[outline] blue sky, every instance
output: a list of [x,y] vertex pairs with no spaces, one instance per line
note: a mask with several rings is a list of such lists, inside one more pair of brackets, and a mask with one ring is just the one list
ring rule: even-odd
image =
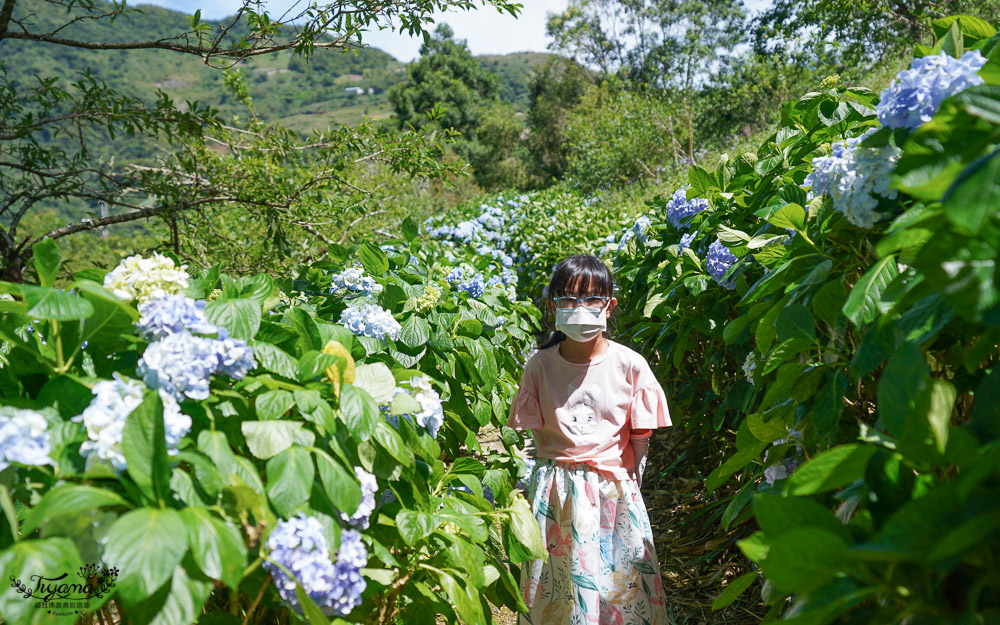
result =
[[[457,38],[466,39],[470,50],[474,55],[491,54],[501,54],[524,51],[545,51],[549,40],[545,35],[546,14],[564,10],[570,0],[521,0],[523,8],[517,20],[505,13],[499,13],[493,8],[484,8],[472,11],[455,11],[435,15],[435,22],[447,22],[454,30]],[[200,7],[203,19],[216,19],[232,15],[241,5],[240,0],[139,0],[143,3],[149,3],[191,14]],[[411,61],[417,57],[422,39],[387,31],[377,31],[369,34],[365,39],[366,43],[385,51],[402,61]],[[295,0],[266,0],[264,5],[272,15],[279,14]],[[750,10],[755,10],[766,4],[770,0],[744,0]],[[302,0],[299,6],[307,6],[307,0]]]

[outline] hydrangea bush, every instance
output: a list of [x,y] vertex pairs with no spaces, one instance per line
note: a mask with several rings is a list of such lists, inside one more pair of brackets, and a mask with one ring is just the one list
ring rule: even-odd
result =
[[[0,517],[0,560],[6,574],[28,586],[39,573],[114,570],[114,590],[90,601],[93,610],[110,601],[122,619],[145,623],[156,613],[177,623],[193,623],[212,613],[257,622],[287,622],[291,613],[314,624],[336,616],[347,623],[432,621],[438,613],[449,622],[486,623],[490,604],[524,607],[509,565],[544,554],[544,542],[516,482],[517,466],[511,453],[482,452],[476,438],[481,426],[498,426],[504,416],[494,408],[510,401],[536,316],[530,304],[509,297],[517,278],[501,254],[488,254],[501,282],[474,296],[449,289],[441,271],[443,248],[424,249],[411,222],[404,239],[331,250],[331,257],[279,282],[265,275],[234,278],[212,270],[194,276],[169,256],[129,257],[105,276],[90,271],[73,279],[69,292],[53,286],[61,261],[57,244],[45,240],[34,247],[39,285],[2,285],[9,295],[0,314],[0,333],[5,359],[0,374],[0,501],[13,502]],[[31,621],[30,603],[10,592],[0,597],[0,615],[13,624]],[[381,416],[379,407],[400,393],[396,427]],[[479,229],[494,228],[504,218],[496,211]],[[498,541],[493,526],[509,528]],[[487,238],[502,247],[504,236]],[[336,274],[345,286],[333,289]]]
[[[995,479],[1000,417],[992,397],[1000,384],[996,346],[1000,331],[1000,297],[996,288],[1000,255],[1000,183],[997,179],[1000,39],[990,24],[962,15],[935,22],[936,46],[917,46],[918,58],[880,94],[829,83],[781,107],[782,126],[758,149],[721,162],[715,172],[692,166],[687,191],[655,202],[663,245],[638,247],[615,258],[615,275],[624,297],[619,324],[654,366],[685,425],[728,451],[705,483],[720,525],[744,555],[745,574],[730,580],[712,607],[721,610],[755,588],[772,608],[767,620],[801,623],[901,623],[990,622],[1000,617],[1000,586],[995,575],[1000,539],[994,520],[1000,490]],[[688,196],[704,200],[713,210],[688,211]],[[702,557],[728,559],[735,554],[707,553]]]

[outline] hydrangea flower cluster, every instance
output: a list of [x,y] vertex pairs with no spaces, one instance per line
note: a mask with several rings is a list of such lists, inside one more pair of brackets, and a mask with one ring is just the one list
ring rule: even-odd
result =
[[722,286],[730,290],[734,289],[736,285],[736,278],[734,276],[725,281],[723,278],[732,265],[739,259],[717,238],[715,241],[710,244],[706,259],[706,266],[709,273],[713,279]]
[[944,100],[972,86],[983,84],[984,80],[977,74],[988,60],[977,50],[965,52],[959,60],[944,52],[914,59],[909,69],[901,71],[888,87],[881,94],[876,110],[879,121],[884,125],[894,129],[903,128],[913,129],[931,120]]
[[512,267],[514,262],[513,258],[504,251],[488,245],[482,245],[477,249],[477,253],[484,256],[491,256],[494,260],[498,260],[503,267],[508,268]]
[[354,471],[356,476],[361,483],[362,499],[356,511],[351,515],[341,512],[342,519],[353,527],[363,529],[367,529],[369,525],[370,516],[376,506],[375,497],[378,487],[376,477],[361,467],[355,466]]
[[686,190],[682,188],[675,191],[671,198],[666,205],[666,210],[667,216],[673,226],[679,228],[684,220],[709,208],[709,203],[707,199],[701,198],[695,198],[689,201],[686,197]]
[[787,478],[797,469],[802,462],[801,458],[795,457],[785,458],[766,468],[765,467],[764,476],[765,480],[769,485],[773,485],[778,480]]
[[330,293],[336,293],[342,291],[360,292],[367,296],[379,293],[383,290],[383,286],[379,284],[370,276],[365,275],[363,268],[358,267],[346,268],[341,272],[332,274]]
[[804,180],[804,186],[809,186],[814,194],[829,194],[833,200],[834,208],[853,224],[866,229],[874,225],[879,216],[876,210],[880,198],[893,199],[898,195],[897,190],[889,188],[891,173],[900,156],[900,150],[892,146],[866,148],[858,145],[877,130],[872,128],[860,136],[832,144],[832,155],[828,157],[817,157],[812,161],[813,170]]
[[137,326],[141,336],[147,340],[152,341],[187,330],[198,333],[211,334],[217,332],[217,328],[206,319],[204,312],[207,302],[186,297],[182,295],[174,294],[157,299],[147,300],[139,304],[138,309],[141,316]]
[[475,269],[464,263],[452,269],[446,276],[446,280],[459,290],[464,291],[474,298],[478,298],[485,292],[486,284],[482,273],[476,273]]
[[355,335],[371,337],[381,340],[388,338],[393,340],[397,339],[401,330],[400,324],[396,321],[391,312],[382,308],[376,304],[367,304],[362,307],[351,306],[344,310],[340,317],[340,323],[344,325]]
[[168,335],[148,346],[139,362],[138,371],[149,388],[162,389],[178,401],[183,401],[185,397],[198,400],[209,397],[210,376],[214,373],[226,375],[234,379],[241,379],[250,370],[256,367],[251,347],[241,340],[227,337],[224,329],[219,328],[219,338],[215,339],[196,336],[186,331]]
[[[89,438],[81,444],[80,452],[86,459],[88,467],[96,463],[109,463],[117,471],[122,471],[128,466],[121,447],[123,429],[129,415],[142,403],[144,387],[137,381],[125,378],[115,372],[112,380],[103,380],[94,385],[92,392],[94,397],[82,414],[72,417],[71,421],[84,424]],[[181,412],[177,401],[161,388],[159,393],[163,406],[163,418],[167,453],[174,456],[182,439],[192,428],[192,419]]]
[[155,252],[147,259],[139,255],[130,256],[123,260],[110,272],[105,277],[103,286],[125,301],[138,300],[140,303],[174,294],[181,294],[188,286],[189,275],[186,270],[186,265],[177,266],[172,259]]
[[679,243],[679,251],[683,251],[685,249],[690,247],[696,236],[696,233],[687,233],[682,235]]
[[432,285],[428,285],[425,289],[423,294],[418,297],[416,301],[414,310],[419,313],[432,309],[439,300],[441,295],[441,290]]
[[742,371],[745,377],[750,384],[754,384],[753,375],[757,365],[754,353],[751,351],[747,356],[742,366]]
[[[395,394],[408,393],[417,401],[421,408],[418,413],[402,415],[408,420],[415,420],[418,425],[425,428],[432,437],[436,436],[444,420],[444,414],[440,396],[433,387],[431,378],[422,374],[400,382],[401,386],[397,386]],[[398,417],[387,413],[387,419],[393,426],[398,427]]]
[[48,423],[43,415],[33,410],[16,408],[9,406],[0,406],[0,472],[14,462],[24,465],[40,465],[55,464],[49,456],[51,450],[49,437],[47,429]]
[[268,538],[267,546],[270,551],[269,559],[264,562],[264,566],[270,573],[281,596],[292,608],[301,613],[302,609],[296,596],[296,579],[302,585],[306,593],[326,615],[336,615],[345,616],[361,603],[361,595],[366,587],[366,583],[359,570],[367,564],[368,554],[359,533],[353,530],[344,530],[341,534],[341,542],[335,562],[331,559],[328,545],[320,523],[317,519],[301,513],[295,517],[278,523]]

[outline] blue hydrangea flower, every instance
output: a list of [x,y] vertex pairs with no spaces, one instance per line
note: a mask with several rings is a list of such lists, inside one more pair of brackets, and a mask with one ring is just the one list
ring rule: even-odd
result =
[[[71,418],[73,422],[81,423],[85,426],[88,439],[81,444],[80,453],[86,460],[87,467],[97,464],[106,464],[120,472],[126,469],[127,463],[121,446],[124,426],[131,412],[142,403],[144,387],[140,382],[126,378],[115,372],[112,380],[103,380],[95,384],[92,390],[94,397],[81,414]],[[181,439],[191,431],[192,419],[181,412],[178,402],[164,390],[160,388],[159,393],[163,408],[163,418],[167,453],[176,456]]]
[[170,334],[178,333],[186,330],[193,333],[214,334],[218,329],[206,319],[204,312],[207,302],[175,294],[156,299],[147,300],[139,304],[138,309],[141,316],[137,326],[142,337],[150,341],[156,340]]
[[361,484],[362,498],[356,511],[351,515],[341,512],[342,519],[353,527],[363,529],[367,529],[369,525],[370,516],[376,505],[375,498],[375,494],[379,488],[375,476],[361,467],[354,467],[355,474]]
[[218,353],[215,340],[196,336],[185,331],[174,334],[170,334],[148,346],[139,361],[137,371],[149,388],[162,389],[179,401],[183,401],[185,397],[197,400],[206,399],[209,395],[210,376],[218,366]]
[[368,553],[357,531],[345,529],[341,534],[341,543],[335,562],[331,559],[327,542],[322,532],[322,526],[318,520],[300,513],[298,516],[278,523],[268,539],[269,559],[264,562],[264,567],[270,572],[279,593],[286,603],[298,612],[302,612],[295,591],[296,579],[309,596],[325,614],[345,616],[361,603],[361,595],[367,585],[359,570],[367,563]]
[[966,52],[959,60],[944,52],[914,59],[909,69],[901,71],[889,86],[881,94],[876,110],[879,121],[890,128],[916,128],[930,120],[945,99],[972,86],[983,84],[984,80],[977,73],[987,62],[979,50]]
[[696,236],[696,233],[687,233],[682,235],[679,243],[679,250],[682,251],[685,249],[690,247]]
[[717,238],[709,247],[706,259],[706,266],[709,273],[714,280],[727,289],[731,290],[735,288],[736,284],[736,280],[735,276],[723,281],[723,277],[734,263],[739,259]]
[[218,364],[215,372],[237,380],[242,379],[248,372],[256,367],[254,357],[253,348],[242,340],[228,337],[224,328],[220,328],[219,337],[215,342]]
[[[420,411],[414,414],[403,415],[407,420],[414,421],[420,426],[426,429],[432,437],[436,436],[444,420],[444,414],[440,396],[433,387],[431,378],[422,374],[400,382],[400,386],[396,386],[396,394],[407,393],[411,395],[421,407]],[[389,413],[389,407],[385,407],[387,422],[398,428],[398,417]]]
[[486,282],[486,287],[491,287],[501,285],[504,283],[501,277],[497,275],[492,275]]
[[9,406],[0,406],[0,471],[4,470],[12,463],[34,466],[55,464],[49,456],[51,450],[49,436],[47,429],[48,424],[44,416],[37,411],[26,409],[20,409]]
[[381,340],[388,338],[393,340],[397,339],[401,330],[400,324],[396,321],[391,312],[382,308],[376,304],[367,304],[363,308],[349,307],[342,312],[339,322],[344,325],[355,335],[372,337]]
[[648,239],[646,231],[651,222],[650,217],[643,215],[638,218],[635,222],[632,229],[635,236],[641,243],[645,244]]
[[484,293],[487,286],[482,273],[475,273],[474,269],[464,264],[453,268],[446,276],[446,280],[459,290],[468,292],[474,298],[478,298]]
[[900,156],[900,150],[892,146],[873,148],[860,147],[860,143],[878,129],[872,128],[860,136],[833,143],[831,156],[814,158],[812,162],[813,171],[805,177],[803,185],[808,186],[814,195],[829,194],[833,201],[834,208],[853,224],[863,228],[872,228],[880,216],[876,211],[880,198],[893,199],[897,197],[898,191],[889,187],[892,172]]
[[365,275],[363,268],[358,267],[346,268],[341,272],[332,274],[331,279],[331,286],[330,293],[336,293],[340,291],[348,291],[358,293],[362,293],[366,296],[370,296],[378,293],[383,290],[383,285],[379,284],[370,276]]
[[666,208],[667,216],[673,226],[679,228],[684,220],[709,208],[709,204],[707,200],[703,198],[695,198],[689,201],[686,199],[686,190],[682,188],[676,191],[667,203]]

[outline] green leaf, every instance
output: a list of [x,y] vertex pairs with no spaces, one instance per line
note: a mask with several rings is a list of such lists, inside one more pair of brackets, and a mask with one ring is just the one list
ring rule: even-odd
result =
[[750,324],[751,320],[749,316],[743,315],[729,322],[725,327],[723,331],[723,339],[726,344],[732,344],[740,335],[745,328]]
[[255,398],[254,404],[258,417],[262,420],[269,420],[278,419],[285,415],[295,404],[294,396],[289,391],[283,390],[274,390],[263,393]]
[[408,242],[414,241],[419,235],[419,228],[415,221],[409,216],[407,216],[400,225],[403,238]]
[[825,492],[847,485],[863,477],[869,460],[878,448],[872,445],[848,444],[828,449],[818,454],[797,469],[787,480],[785,490],[787,494],[796,496],[809,495]]
[[33,261],[36,272],[38,276],[39,282],[42,287],[51,287],[53,286],[61,264],[61,252],[58,243],[52,239],[47,237],[32,246]]
[[897,437],[902,435],[909,419],[923,417],[922,411],[930,381],[930,370],[925,357],[920,348],[912,343],[904,343],[890,358],[879,381],[877,396],[877,407],[879,418],[889,432]]
[[805,338],[791,338],[774,347],[768,356],[766,360],[761,374],[766,375],[783,364],[796,355],[813,347],[813,341]]
[[830,373],[818,394],[812,408],[812,421],[817,433],[823,436],[830,436],[835,435],[844,406],[844,397],[848,384],[848,380],[843,374],[836,372]]
[[243,541],[240,530],[226,522],[214,516],[206,508],[188,507],[180,512],[188,533],[188,540],[193,558],[203,573],[210,578],[220,580],[232,589],[237,589],[242,577],[243,570],[247,563],[247,549]]
[[783,342],[793,338],[803,338],[810,341],[815,341],[815,322],[812,315],[806,307],[794,304],[785,307],[779,315],[775,323],[776,335],[778,340]]
[[230,336],[249,342],[256,335],[261,323],[261,310],[260,303],[252,299],[236,298],[238,299],[218,299],[208,303],[205,309],[206,318],[215,325],[225,328]]
[[94,314],[94,307],[90,302],[76,295],[54,288],[23,284],[19,286],[27,309],[26,316],[39,320],[71,321],[84,319]]
[[503,533],[504,544],[512,562],[517,563],[527,562],[534,559],[542,559],[547,558],[548,554],[539,523],[535,517],[528,502],[518,493],[514,498],[509,508],[505,510],[508,514],[506,521],[506,529]]
[[170,580],[175,568],[180,562],[187,548],[187,530],[179,513],[172,508],[142,508],[129,512],[118,519],[109,529],[103,560],[109,566],[119,567],[120,573],[117,582],[117,594],[127,603],[138,603],[150,596]]
[[328,454],[318,449],[313,450],[320,479],[326,493],[330,500],[337,509],[349,515],[356,511],[362,500],[362,493],[357,477],[350,471]]
[[128,415],[122,433],[122,452],[127,462],[127,472],[143,493],[153,501],[163,501],[169,499],[170,468],[166,450],[163,417],[163,403],[157,391],[147,391],[142,403]]
[[294,514],[296,508],[309,501],[310,493],[315,478],[315,471],[312,459],[306,450],[298,446],[292,446],[267,461],[266,468],[268,498],[280,515],[286,518]]
[[86,319],[80,335],[80,341],[95,341],[100,344],[107,345],[121,340],[123,336],[133,335],[135,331],[134,323],[139,319],[138,311],[118,298],[114,294],[95,282],[77,279],[73,285],[81,297],[90,302],[94,309],[95,313]]
[[357,365],[353,384],[357,387],[365,390],[377,404],[382,405],[389,404],[395,395],[396,383],[391,371],[384,363],[374,363]]
[[413,312],[401,325],[399,340],[408,347],[415,348],[424,345],[428,340],[430,336],[430,325],[426,320],[414,313]]
[[266,460],[275,456],[291,447],[294,442],[297,431],[301,429],[303,425],[301,421],[289,421],[272,420],[268,421],[246,421],[241,424],[241,431],[246,439],[249,450],[255,457]]
[[132,507],[129,503],[119,495],[111,491],[92,486],[66,483],[56,486],[42,497],[42,499],[29,510],[21,527],[22,535],[27,536],[37,528],[49,521],[60,516],[74,515],[93,510],[97,508],[113,506]]
[[805,210],[801,205],[795,204],[787,204],[779,209],[772,215],[768,219],[769,223],[777,227],[787,229],[793,229],[799,232],[805,231]]
[[824,585],[836,575],[846,558],[848,545],[846,541],[834,533],[815,527],[797,527],[783,533],[776,537],[765,535],[768,546],[766,557],[758,563],[765,576],[780,589],[786,592],[807,593]]
[[383,251],[375,244],[366,240],[360,247],[358,251],[358,255],[367,273],[373,277],[382,277],[389,269],[389,263],[387,258]]
[[299,372],[297,361],[285,351],[279,348],[269,344],[256,341],[252,343],[254,352],[254,358],[260,368],[277,374],[283,377],[293,380],[297,380]]
[[424,512],[404,509],[398,513],[395,520],[398,531],[406,544],[412,547],[421,539],[431,534],[436,528],[439,522],[434,515]]
[[374,431],[374,437],[378,444],[403,466],[408,467],[413,466],[413,453],[406,445],[398,432],[382,419],[376,423]]
[[[309,595],[305,591],[300,582],[296,580],[295,585],[296,596],[299,604],[302,608],[306,621],[310,625],[330,625],[330,620],[315,603]],[[292,576],[292,571],[288,573]]]
[[385,421],[379,419],[379,410],[378,406],[367,392],[350,384],[344,384],[341,389],[340,402],[340,411],[341,417],[347,425],[350,431],[362,441],[368,440],[375,428],[376,423]]
[[942,200],[943,211],[947,218],[962,231],[973,236],[977,235],[989,215],[996,214],[1000,201],[1000,149],[993,152],[974,161],[961,172],[947,192]]
[[952,413],[956,397],[956,390],[954,386],[943,380],[936,379],[931,381],[927,418],[939,453],[944,454],[947,446]]
[[754,513],[761,528],[767,538],[771,539],[799,527],[818,527],[838,536],[848,543],[852,541],[848,528],[830,511],[814,501],[795,497],[785,497],[764,493],[758,493],[753,500]]
[[718,597],[714,599],[711,606],[713,611],[718,611],[730,605],[745,591],[749,588],[758,577],[758,573],[755,570],[742,575],[729,583],[724,590]]
[[[12,588],[14,580],[19,580],[22,585],[33,589],[37,584],[31,577],[40,575],[57,578],[65,573],[68,583],[83,583],[76,576],[83,563],[76,546],[70,538],[59,537],[39,540],[23,540],[8,547],[0,554],[0,567],[9,585],[0,596],[0,612],[9,624],[59,624],[70,625],[76,622],[79,615],[67,610],[69,614],[62,616],[48,614],[46,610],[35,607],[36,598],[27,599]],[[106,559],[108,566],[121,566],[126,561],[119,563]]]
[[892,281],[899,275],[895,255],[879,259],[857,282],[848,295],[842,310],[845,316],[857,326],[867,324],[874,320],[879,313],[878,303],[881,299],[881,295]]
[[767,443],[758,440],[756,443],[748,447],[738,450],[734,455],[730,457],[721,465],[715,468],[709,475],[706,480],[706,488],[709,493],[713,491],[737,471],[741,469],[751,462],[757,459],[767,446]]
[[305,382],[325,374],[326,370],[335,365],[341,360],[340,357],[317,351],[306,351],[299,360],[297,377],[300,382]]
[[443,589],[451,601],[463,622],[472,625],[485,625],[485,618],[477,589],[466,583],[460,583],[447,573],[439,570],[436,574]]

